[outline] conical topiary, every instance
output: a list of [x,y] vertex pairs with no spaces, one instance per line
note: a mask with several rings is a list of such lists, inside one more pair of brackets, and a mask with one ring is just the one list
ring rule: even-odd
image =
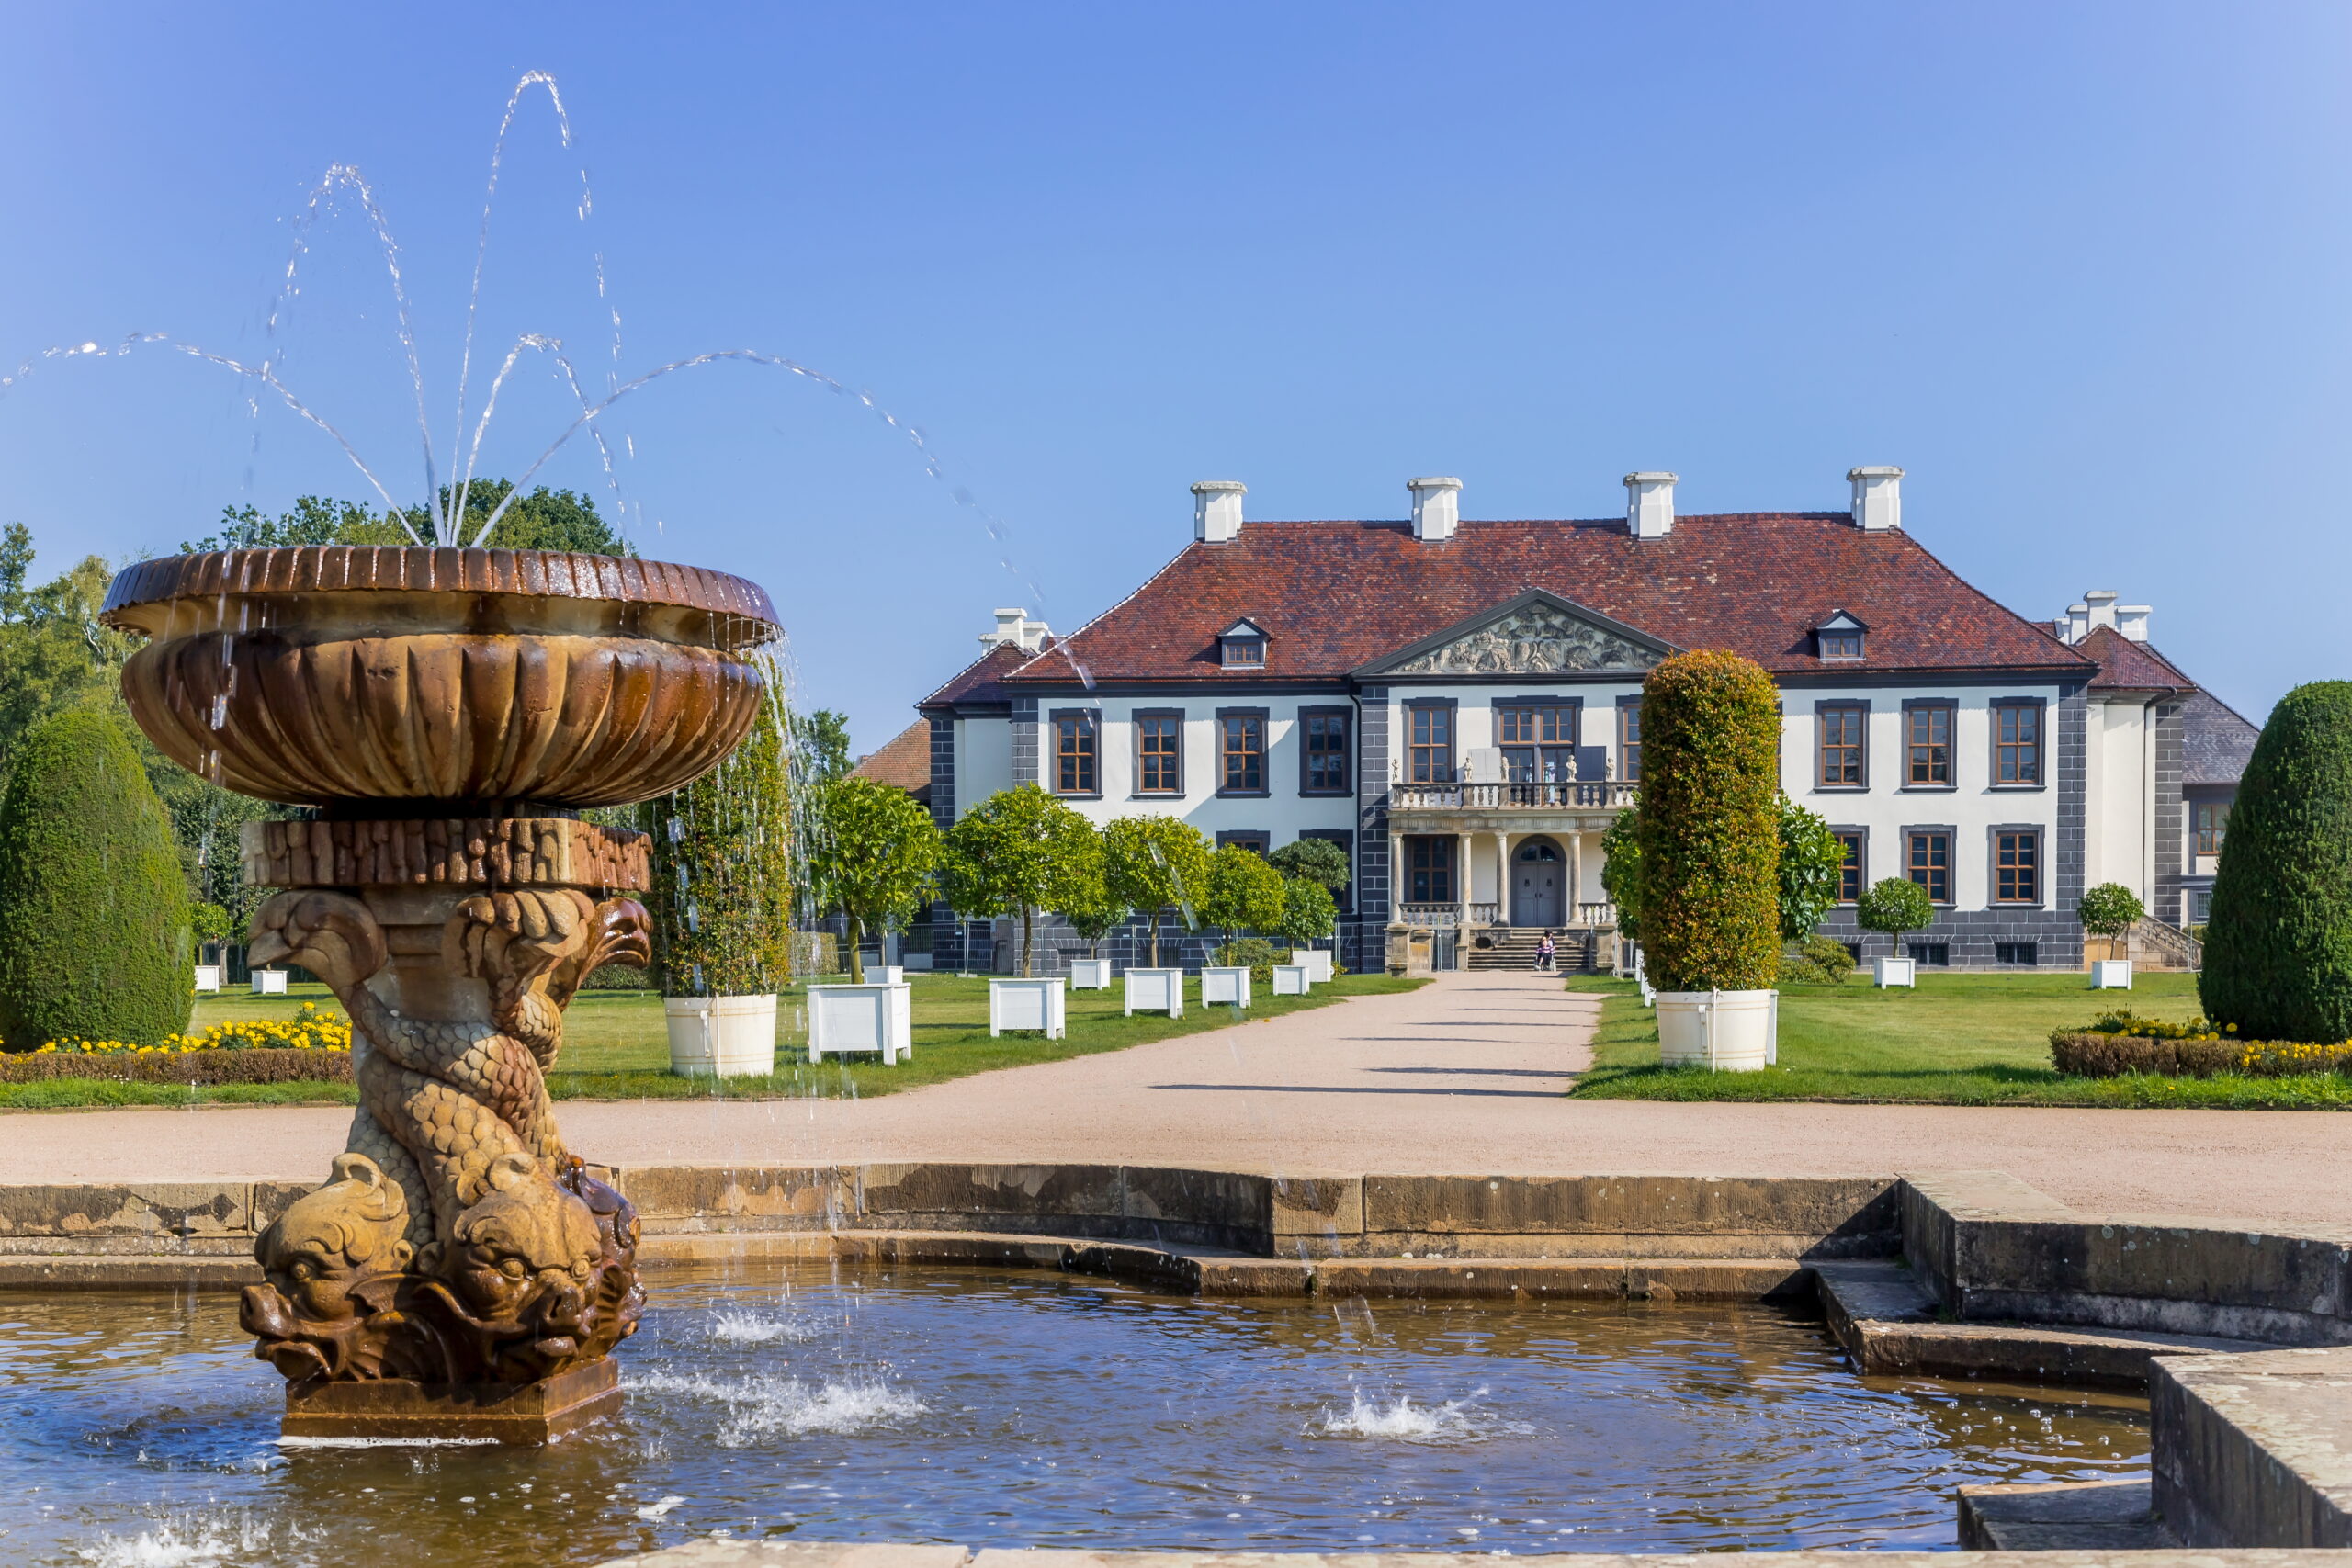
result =
[[2233,807],[2212,896],[2199,988],[2204,1011],[2216,1023],[2235,1025],[2239,1038],[2333,1043],[2352,1037],[2352,681],[2307,683],[2290,692],[2273,710],[2254,749]]
[[187,1026],[193,1004],[190,908],[167,814],[147,780],[121,720],[104,713],[68,713],[43,722],[22,741],[0,803],[0,1041],[14,1051],[75,1037],[152,1045]]

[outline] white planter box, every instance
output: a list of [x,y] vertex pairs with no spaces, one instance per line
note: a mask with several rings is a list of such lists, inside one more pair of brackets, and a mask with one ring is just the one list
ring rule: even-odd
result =
[[911,1055],[910,986],[901,984],[812,985],[808,988],[809,1060],[819,1064],[826,1053],[880,1052],[886,1066]]
[[2092,962],[2090,987],[2095,989],[2116,988],[2131,989],[2132,986],[2132,966],[2131,961],[2127,960],[2099,960]]
[[1759,1071],[1776,1057],[1777,992],[1770,990],[1656,993],[1662,1062],[1668,1066],[1702,1066],[1717,1071]]
[[1069,962],[1069,988],[1100,990],[1109,988],[1112,979],[1112,961],[1107,959],[1076,959]]
[[288,994],[288,973],[282,970],[255,970],[249,973],[250,994],[259,996],[283,996]]
[[1125,973],[1125,1012],[1129,1016],[1139,1010],[1163,1012],[1171,1017],[1182,1017],[1184,1009],[1184,971],[1173,968],[1131,968]]
[[195,966],[193,990],[198,993],[219,993],[222,987],[222,966],[215,964],[200,964]]
[[1315,983],[1328,984],[1333,981],[1333,954],[1329,950],[1296,949],[1290,952],[1291,965],[1305,967],[1308,972],[1309,980]]
[[766,1076],[775,1072],[777,997],[767,996],[664,998],[664,1007],[672,1072],[691,1077]]
[[1252,974],[1249,967],[1204,966],[1200,972],[1203,1006],[1219,1003],[1228,1003],[1245,1010],[1250,1005]]
[[1907,957],[1881,957],[1873,961],[1875,983],[1879,987],[1902,987],[1916,988],[1916,961]]
[[1060,1039],[1066,1034],[1066,993],[1062,979],[998,979],[989,981],[989,1032],[992,1039],[1005,1030],[1042,1030],[1048,1039]]
[[1272,967],[1272,992],[1275,996],[1298,995],[1303,996],[1310,993],[1313,973],[1309,966],[1301,964],[1281,964]]
[[905,983],[905,965],[886,965],[876,963],[870,963],[864,965],[865,985],[892,985]]

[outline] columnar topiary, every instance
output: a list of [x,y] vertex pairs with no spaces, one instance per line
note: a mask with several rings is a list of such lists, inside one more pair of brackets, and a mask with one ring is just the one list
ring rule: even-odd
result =
[[1778,703],[1775,686],[1759,666],[1729,652],[1704,650],[1671,657],[1651,671],[1644,688],[1644,766],[1637,829],[1641,858],[1640,929],[1648,977],[1659,991],[1767,989],[1774,983],[1781,944],[1779,861]]
[[0,804],[0,1040],[14,1050],[33,1049],[53,1039],[78,1038],[152,1045],[187,1026],[191,1013],[193,953],[187,893],[167,814],[150,785],[122,721],[107,713],[62,714],[30,731],[19,748]]
[[2206,1017],[2219,1024],[2235,1025],[2241,1038],[2332,1043],[2352,1037],[2352,682],[2324,682],[2299,686],[2279,701],[2264,727],[2238,787],[2213,890],[2199,990]]
[[786,778],[782,713],[772,705],[727,761],[680,790],[636,807],[638,825],[652,836],[652,887],[644,901],[653,920],[655,963],[663,993],[670,996],[757,996],[775,993],[789,983],[793,968],[791,915],[795,897],[793,810]]

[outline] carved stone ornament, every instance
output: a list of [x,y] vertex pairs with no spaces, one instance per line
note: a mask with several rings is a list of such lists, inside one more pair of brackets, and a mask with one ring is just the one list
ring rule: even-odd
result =
[[1386,668],[1390,674],[1540,674],[1611,671],[1645,671],[1659,662],[1661,653],[1600,626],[1547,604],[1534,603],[1453,640]]

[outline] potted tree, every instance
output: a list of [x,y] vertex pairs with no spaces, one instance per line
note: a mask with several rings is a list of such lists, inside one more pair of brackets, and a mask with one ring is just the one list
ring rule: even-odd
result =
[[1306,994],[1314,982],[1329,982],[1332,977],[1330,951],[1312,945],[1331,936],[1336,927],[1337,906],[1329,888],[1323,882],[1300,875],[1285,882],[1283,909],[1273,933],[1291,948],[1291,963],[1273,967],[1272,977],[1274,995]]
[[880,933],[921,907],[933,888],[941,855],[940,834],[928,810],[900,788],[866,778],[842,775],[818,787],[815,829],[808,852],[809,878],[818,908],[841,912],[846,919],[850,981],[862,986],[866,980],[861,950],[867,931]]
[[1869,888],[1858,902],[1857,918],[1864,929],[1890,935],[1892,954],[1875,961],[1875,981],[1880,987],[1897,986],[1916,987],[1916,962],[1903,952],[1902,936],[1910,930],[1925,930],[1932,924],[1935,911],[1926,889],[1906,878],[1889,877]]
[[652,837],[652,886],[646,900],[654,928],[655,955],[664,1002],[672,1071],[691,1076],[763,1075],[774,1072],[777,995],[791,975],[792,849],[781,715],[770,712],[720,765],[679,790],[636,807],[638,825]]
[[1219,964],[1202,967],[1202,998],[1204,1005],[1223,1001],[1245,1009],[1250,1004],[1252,974],[1262,955],[1270,968],[1272,949],[1261,940],[1246,943],[1236,941],[1236,932],[1269,931],[1281,923],[1286,908],[1285,886],[1281,874],[1261,856],[1238,845],[1227,844],[1211,855],[1207,895],[1200,910],[1203,919],[1218,929],[1224,940],[1217,953]]
[[[1313,982],[1329,983],[1333,977],[1333,955],[1329,950],[1314,948],[1313,942],[1329,940],[1336,929],[1338,897],[1346,890],[1351,878],[1348,854],[1335,843],[1324,839],[1302,838],[1272,851],[1267,860],[1287,880],[1284,940],[1295,942],[1290,963],[1306,967]],[[1319,919],[1313,911],[1322,907],[1306,900],[1306,885],[1321,888],[1330,910],[1329,919]],[[1312,935],[1302,938],[1293,934],[1294,930],[1314,928]]]
[[1131,918],[1133,911],[1111,894],[1106,874],[1096,874],[1081,896],[1070,899],[1061,912],[1074,932],[1088,943],[1088,955],[1069,960],[1069,982],[1072,989],[1108,989],[1112,978],[1112,961],[1102,956],[1102,941]]
[[2107,957],[2091,961],[2091,988],[2132,988],[2132,969],[2127,947],[2119,957],[2117,947],[2145,912],[2142,900],[2129,888],[2117,883],[2106,883],[2086,890],[2078,903],[2078,918],[2086,932],[2106,940]]
[[1644,787],[1637,811],[1641,869],[1640,914],[1648,976],[1656,987],[1662,1062],[1726,1070],[1760,1070],[1772,1058],[1780,931],[1778,743],[1780,722],[1777,691],[1760,666],[1725,651],[1702,650],[1671,657],[1652,670],[1644,687]]

